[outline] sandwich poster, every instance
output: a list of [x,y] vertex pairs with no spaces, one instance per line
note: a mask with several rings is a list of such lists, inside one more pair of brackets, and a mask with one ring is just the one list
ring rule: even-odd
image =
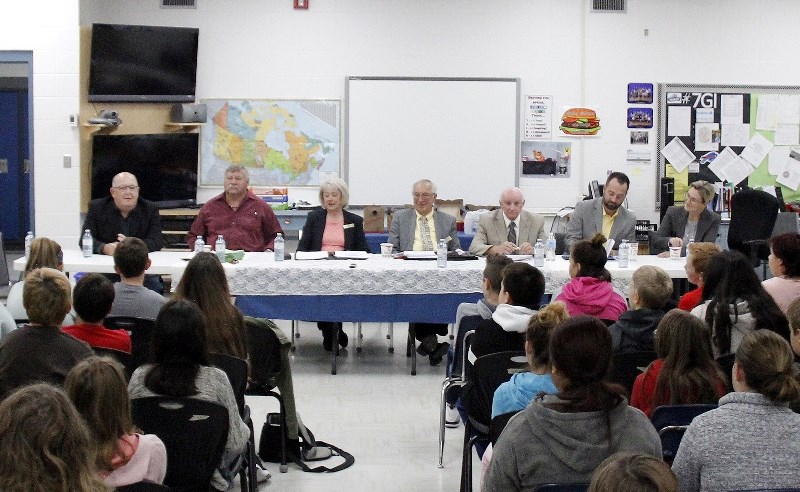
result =
[[594,109],[582,107],[566,107],[562,115],[559,129],[564,136],[577,137],[597,136],[600,133],[601,127],[600,119]]

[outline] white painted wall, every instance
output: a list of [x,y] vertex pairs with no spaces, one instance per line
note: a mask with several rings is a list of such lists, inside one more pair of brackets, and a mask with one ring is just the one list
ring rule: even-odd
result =
[[[78,0],[30,0],[22,2],[3,1],[0,13],[0,50],[33,51],[33,93],[34,145],[32,151],[33,164],[35,227],[37,235],[45,235],[68,247],[77,248],[77,235],[80,227],[79,216],[78,129],[68,126],[68,115],[78,113],[78,85],[79,59],[78,55],[79,7]],[[73,156],[74,167],[65,170],[62,158],[65,153]]]
[[[604,179],[607,169],[627,170],[633,180],[628,205],[642,218],[655,219],[655,164],[639,169],[624,169],[629,137],[625,123],[627,82],[680,82],[734,84],[800,84],[800,72],[791,35],[800,16],[800,3],[795,0],[707,0],[629,0],[626,14],[590,14],[587,0],[312,0],[309,11],[293,11],[291,0],[198,0],[197,10],[160,10],[157,0],[80,0],[80,25],[102,22],[195,26],[201,28],[198,98],[233,97],[264,98],[344,98],[344,80],[347,75],[521,77],[523,94],[553,94],[556,107],[577,103],[600,106],[604,129],[602,137],[575,143],[572,179],[525,182],[528,209],[549,208],[547,204],[584,193],[588,179]],[[36,208],[37,232],[58,238],[71,236],[65,244],[73,244],[78,232],[78,170],[61,168],[62,153],[77,153],[77,133],[62,122],[69,112],[77,112],[78,17],[74,0],[35,0],[5,8],[0,20],[0,49],[34,49]],[[292,190],[290,199],[315,200],[315,190]],[[649,144],[655,159],[655,130]],[[205,199],[218,190],[207,190],[198,198]]]

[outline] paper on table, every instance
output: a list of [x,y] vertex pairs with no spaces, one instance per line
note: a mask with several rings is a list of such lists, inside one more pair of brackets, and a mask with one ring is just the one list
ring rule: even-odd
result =
[[612,251],[615,244],[615,240],[613,239],[608,239],[604,245],[606,251],[606,255],[610,257],[611,251]]
[[518,255],[507,255],[507,257],[513,261],[517,262],[520,261],[525,261],[529,260],[533,258],[533,255],[527,254],[529,255],[516,254]]
[[679,138],[676,137],[665,146],[662,152],[665,158],[678,172],[682,172],[694,159],[694,155]]
[[329,254],[327,251],[297,251],[295,254],[295,260],[317,260],[324,259],[328,258]]
[[427,258],[436,258],[437,256],[436,252],[432,251],[404,251],[403,254],[406,258],[418,259]]
[[344,259],[368,259],[368,253],[364,251],[350,251],[346,250],[344,251],[338,251],[334,252],[334,257]]
[[667,136],[689,136],[691,132],[691,107],[687,106],[668,106],[668,121]]
[[758,105],[756,115],[756,130],[763,130],[774,131],[776,127],[778,118],[777,114],[778,98],[776,94],[763,94],[758,96]]
[[749,130],[750,128],[749,124],[743,123],[722,124],[721,139],[721,146],[745,146],[749,140],[750,136]]
[[777,125],[788,124],[796,125],[800,124],[800,95],[778,95]]
[[721,95],[721,124],[739,124],[743,122],[743,95],[739,94],[735,95]]
[[777,177],[776,182],[789,188],[796,191],[800,185],[800,155],[797,151],[791,150],[788,158],[783,169]]
[[763,160],[767,155],[774,144],[759,133],[755,133],[739,156],[751,164],[754,167],[758,167]]
[[770,175],[777,176],[783,169],[789,156],[791,148],[787,146],[779,146],[775,145],[769,152],[768,167],[768,171]]
[[778,124],[774,136],[774,145],[798,145],[800,142],[800,125],[796,124]]
[[697,123],[695,126],[695,151],[718,151],[719,147],[719,123]]

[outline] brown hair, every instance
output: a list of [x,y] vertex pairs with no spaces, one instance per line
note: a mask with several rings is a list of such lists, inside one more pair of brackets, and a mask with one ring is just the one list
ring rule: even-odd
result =
[[550,336],[554,328],[560,323],[570,317],[566,308],[563,302],[558,301],[544,306],[530,318],[526,332],[526,342],[530,343],[533,350],[532,359],[533,364],[537,366],[549,366],[550,361],[549,352],[549,346]]
[[656,331],[655,346],[658,358],[664,361],[658,376],[652,398],[652,408],[667,404],[715,403],[719,400],[719,388],[727,386],[725,376],[713,358],[709,331],[705,323],[697,317],[681,309],[673,309],[666,314],[659,323]]
[[31,323],[49,326],[59,326],[71,307],[71,286],[66,276],[59,270],[44,267],[33,270],[26,275],[23,287],[23,305]]
[[679,492],[677,480],[669,465],[661,459],[649,455],[628,453],[617,453],[605,459],[594,472],[588,491],[593,492]]
[[800,298],[793,301],[789,306],[787,312],[787,317],[789,324],[790,330],[797,335],[800,330]]
[[96,447],[95,463],[99,470],[112,471],[112,460],[117,453],[119,438],[136,432],[131,416],[131,407],[123,366],[112,358],[92,356],[78,363],[68,374],[64,383],[66,393],[86,422]]
[[800,234],[796,233],[786,233],[774,237],[769,240],[769,244],[772,254],[783,263],[785,271],[785,275],[792,278],[800,277]]
[[513,263],[505,267],[502,272],[502,288],[511,298],[513,305],[522,306],[532,309],[538,308],[544,295],[545,285],[545,280],[543,274],[535,267],[529,264],[520,262],[518,263]]
[[496,255],[490,255],[486,257],[486,264],[483,273],[483,277],[489,281],[490,288],[494,293],[499,293],[501,286],[503,269],[507,266],[513,263],[513,261],[505,255],[498,254]]
[[123,241],[119,243],[115,249],[113,257],[115,266],[119,269],[120,275],[125,278],[135,278],[145,272],[147,265],[149,251],[145,242],[139,238],[131,237],[127,237]]
[[60,388],[43,383],[21,387],[0,403],[0,490],[8,491],[63,492],[89,492],[110,490],[102,481],[96,471],[92,458],[94,452],[88,429],[80,415]]
[[579,241],[573,245],[571,253],[571,259],[581,266],[576,277],[593,277],[605,281],[611,281],[611,274],[604,268],[607,261],[607,254],[604,245],[607,239],[602,233],[597,233],[589,240],[583,240]]
[[706,270],[706,268],[710,259],[713,255],[721,250],[715,243],[707,242],[693,242],[687,245],[688,255],[688,259],[696,273],[702,275]]
[[643,265],[635,270],[632,276],[632,282],[638,295],[639,295],[642,307],[653,309],[661,309],[666,303],[672,295],[673,289],[672,279],[662,268],[651,265]]
[[63,263],[63,253],[59,244],[51,239],[43,237],[39,237],[34,239],[31,244],[30,253],[24,271],[25,276],[34,269],[46,267],[61,270]]
[[227,279],[223,268],[216,254],[206,252],[196,254],[188,264],[174,295],[174,299],[187,299],[197,304],[205,317],[205,328],[208,351],[234,356],[243,359],[247,358],[246,338],[243,315],[231,302]]
[[735,356],[736,363],[743,370],[746,385],[776,403],[787,403],[800,399],[800,384],[795,377],[793,369],[793,354],[788,342],[778,335],[767,330],[756,330],[744,336]]

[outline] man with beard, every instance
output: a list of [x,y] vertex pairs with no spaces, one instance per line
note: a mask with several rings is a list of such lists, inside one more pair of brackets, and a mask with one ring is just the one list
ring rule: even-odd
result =
[[628,176],[620,172],[612,172],[607,179],[603,191],[603,196],[595,199],[582,201],[577,204],[568,223],[566,235],[566,245],[569,249],[573,243],[585,239],[590,239],[596,232],[602,232],[604,236],[614,240],[615,250],[622,240],[635,241],[635,234],[636,216],[622,206],[627,194],[630,184]]

